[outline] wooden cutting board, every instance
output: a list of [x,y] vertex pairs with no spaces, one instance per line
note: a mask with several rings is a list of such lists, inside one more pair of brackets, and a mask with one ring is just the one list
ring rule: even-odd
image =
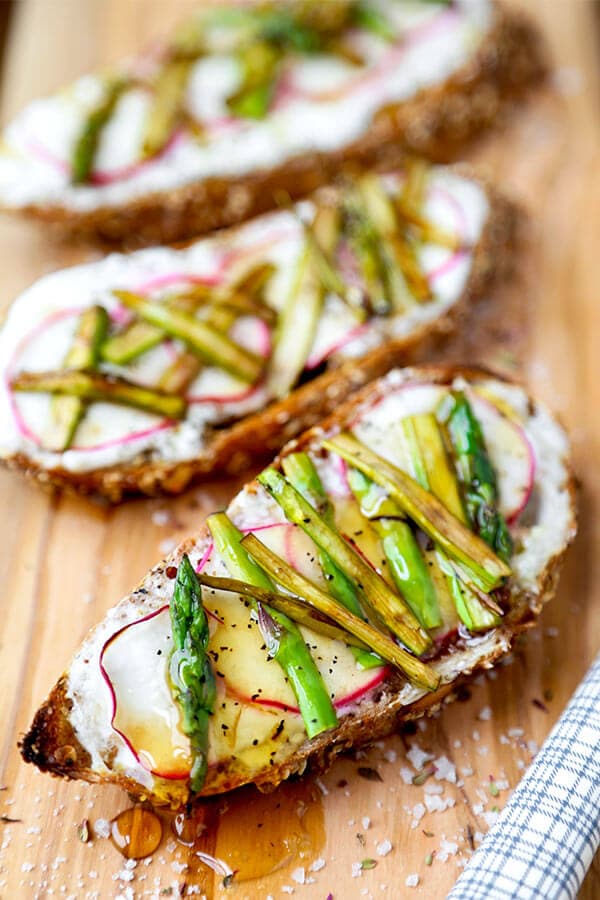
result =
[[[176,541],[196,528],[205,512],[225,504],[236,483],[211,483],[171,502],[141,500],[110,511],[76,499],[42,493],[13,474],[1,472],[0,568],[2,584],[0,723],[0,813],[17,822],[0,821],[0,897],[107,897],[178,896],[204,892],[208,898],[230,895],[236,900],[293,894],[303,898],[444,897],[476,844],[547,734],[599,647],[600,581],[596,561],[600,524],[599,325],[598,278],[600,89],[594,4],[580,0],[527,3],[547,37],[557,69],[550,85],[471,152],[472,159],[519,198],[532,216],[527,245],[515,259],[519,278],[480,310],[476,322],[448,352],[454,357],[491,362],[521,376],[557,410],[571,430],[577,469],[582,479],[580,535],[569,556],[557,600],[545,611],[538,629],[518,644],[508,664],[475,684],[468,695],[412,734],[397,735],[354,759],[341,760],[323,779],[285,787],[267,798],[251,793],[210,814],[211,828],[193,851],[175,842],[166,819],[164,840],[150,861],[130,868],[104,835],[107,821],[130,804],[120,791],[51,780],[21,763],[15,743],[88,628]],[[105,65],[145,45],[194,5],[184,0],[24,0],[16,5],[3,84],[2,117],[4,122],[28,100],[55,88],[89,68]],[[4,219],[0,223],[2,304],[48,270],[95,256],[93,251],[54,245],[45,229]],[[423,787],[408,783],[406,750],[417,745],[438,759],[447,780],[456,766],[458,782],[430,779]],[[229,888],[200,860],[197,849],[225,860],[240,873]],[[597,860],[580,895],[587,900],[600,896],[600,867]],[[377,864],[353,878],[353,865],[369,858]],[[406,886],[413,875],[419,875],[418,887]]]

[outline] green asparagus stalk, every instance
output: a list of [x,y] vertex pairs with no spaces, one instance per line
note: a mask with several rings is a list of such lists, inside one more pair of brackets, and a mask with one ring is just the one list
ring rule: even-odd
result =
[[287,519],[301,527],[321,550],[325,551],[337,567],[352,580],[369,608],[374,609],[386,625],[410,649],[419,655],[430,646],[430,639],[404,601],[385,581],[341,536],[336,529],[330,527],[316,511],[281,473],[272,468],[264,470],[257,479],[280,505]]
[[476,535],[470,531],[446,509],[440,501],[404,472],[365,446],[347,431],[323,442],[325,448],[341,456],[353,466],[382,486],[408,516],[433,540],[467,571],[474,584],[487,594],[502,583],[503,579],[511,573],[509,566],[503,561]]
[[507,525],[497,506],[498,491],[495,473],[487,451],[481,427],[463,391],[453,391],[442,405],[440,415],[446,426],[455,456],[458,474],[463,490],[467,512],[470,523],[483,540],[508,564],[512,554],[512,541]]
[[394,42],[398,36],[396,32],[385,15],[371,3],[364,0],[360,0],[360,2],[354,4],[353,13],[354,24],[358,27],[368,31],[387,42]]
[[142,147],[142,158],[148,158],[159,153],[170,140],[174,132],[185,116],[185,91],[194,59],[176,59],[168,62],[161,68],[153,86],[154,92],[153,101],[146,118]]
[[435,690],[439,685],[439,676],[429,667],[375,628],[336,602],[323,590],[292,568],[268,548],[253,534],[248,534],[243,538],[242,545],[248,552],[272,578],[276,582],[295,596],[309,604],[336,622],[343,628],[361,640],[383,659],[389,662],[404,672],[411,682],[428,690]]
[[358,262],[362,279],[365,286],[366,300],[375,315],[388,315],[394,307],[390,296],[389,272],[386,268],[386,261],[382,251],[381,237],[375,229],[365,210],[358,192],[346,189],[344,200],[345,232],[352,250]]
[[439,425],[434,414],[430,413],[404,418],[400,425],[405,428],[409,427],[414,431],[416,451],[420,461],[420,466],[424,471],[424,477],[417,478],[420,484],[442,501],[449,511],[464,524],[468,524],[465,514],[455,474],[450,465]]
[[[319,514],[330,528],[335,529],[334,508],[322,484],[317,471],[310,457],[305,453],[293,453],[284,457],[282,463],[283,470],[290,483]],[[333,597],[355,615],[365,619],[354,584],[333,561],[327,552],[319,547],[318,554],[319,562],[329,590]],[[370,668],[381,664],[381,660],[371,654],[358,651],[354,655],[361,668]]]
[[[108,314],[103,306],[92,306],[83,312],[80,316],[72,345],[64,360],[64,368],[71,370],[94,369],[98,363],[99,350],[108,329]],[[48,449],[62,452],[70,447],[79,424],[85,412],[85,402],[77,397],[56,396],[52,398],[50,413],[50,423],[44,435],[43,443]]]
[[190,786],[193,793],[198,793],[203,786],[208,768],[209,718],[213,711],[216,695],[215,679],[207,651],[209,636],[208,621],[202,602],[201,588],[188,556],[184,554],[178,567],[173,596],[170,605],[170,613],[173,644],[169,667],[171,690],[182,714],[182,730],[190,739],[192,762],[190,777]]
[[398,505],[387,498],[385,515],[381,514],[377,508],[374,517],[372,500],[374,483],[361,472],[355,469],[348,469],[348,481],[364,515],[372,521],[372,525],[380,538],[382,546],[394,583],[421,624],[426,628],[437,627],[442,623],[435,589],[413,533]]
[[[126,365],[144,353],[160,344],[167,336],[164,330],[147,322],[136,319],[119,332],[104,342],[101,351],[102,357],[107,361],[116,365]],[[163,302],[166,307],[172,309],[192,315],[200,305],[207,302],[211,295],[206,285],[197,285],[182,294],[167,297]]]
[[127,291],[118,290],[114,292],[124,305],[136,312],[139,317],[173,337],[180,339],[206,363],[220,367],[246,382],[253,383],[259,378],[264,363],[259,357],[236,344],[216,329],[192,316]]
[[[294,622],[328,638],[341,641],[355,649],[368,650],[366,644],[339,626],[329,617],[289,594],[285,594],[272,590],[268,590],[236,579],[201,574],[197,577],[201,585],[211,589],[235,593],[250,599],[254,599],[283,613]],[[381,665],[381,659],[377,656],[378,665]]]
[[118,78],[107,83],[104,96],[88,116],[75,143],[72,155],[72,183],[77,184],[83,184],[89,181],[102,132],[112,116],[115,108],[121,96],[130,86],[129,80],[124,78]]
[[[270,654],[282,668],[295,694],[309,739],[337,725],[337,717],[324,683],[298,627],[287,615],[271,606],[264,605],[255,597],[249,597],[257,616],[260,628]],[[259,589],[273,591],[273,583],[259,565],[250,557],[241,543],[243,536],[223,512],[208,517],[207,523],[217,549],[231,575]]]
[[[411,465],[417,481],[427,490],[431,491],[459,521],[467,525],[467,520],[459,494],[456,476],[450,467],[439,426],[433,413],[404,418],[400,424],[405,440],[406,458]],[[439,569],[460,619],[470,631],[484,630],[498,624],[501,611],[485,594],[479,593],[466,583],[461,582],[459,574],[468,582],[469,578],[458,565],[452,565],[444,552],[437,547],[424,551],[434,580]],[[435,583],[440,584],[439,578]]]
[[390,299],[397,306],[401,303],[404,307],[412,305],[412,296],[420,301],[430,299],[431,293],[428,283],[420,268],[418,261],[398,218],[392,199],[385,190],[380,177],[374,174],[363,175],[359,182],[359,187],[368,215],[381,237],[382,249],[390,283]]
[[184,352],[175,359],[163,372],[157,384],[158,389],[168,394],[183,394],[200,373],[202,364],[198,357],[189,352]]
[[276,330],[274,346],[269,369],[269,387],[276,396],[281,398],[287,395],[299,378],[307,361],[314,339],[322,307],[324,295],[323,287],[311,245],[307,242],[298,260],[295,278],[290,292],[285,301]]
[[13,380],[12,385],[13,390],[23,392],[46,393],[75,397],[88,402],[106,402],[136,408],[157,415],[175,419],[182,419],[186,412],[186,402],[182,397],[170,395],[134,384],[121,378],[89,372],[79,372],[74,370],[43,373],[22,373]]
[[238,55],[239,61],[242,68],[242,83],[236,92],[228,98],[227,103],[230,110],[234,115],[245,118],[261,119],[267,114],[274,92],[281,55],[279,50],[266,41],[256,40],[241,48]]
[[164,340],[166,334],[162,330],[143,321],[136,320],[108,339],[102,349],[102,356],[104,360],[116,365],[127,365],[143,354],[157,346]]

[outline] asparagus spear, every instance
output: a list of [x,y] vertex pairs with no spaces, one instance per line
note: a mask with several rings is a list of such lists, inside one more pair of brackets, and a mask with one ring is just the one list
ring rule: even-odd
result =
[[508,565],[496,556],[482,540],[471,532],[444,507],[442,503],[408,475],[368,448],[348,432],[344,432],[322,443],[324,447],[340,456],[384,488],[410,518],[468,572],[474,584],[487,594],[496,587],[512,572]]
[[[260,629],[270,654],[282,668],[295,694],[309,739],[337,725],[337,717],[324,683],[296,624],[284,613],[262,603],[255,597],[249,597],[257,616]],[[208,517],[207,523],[218,551],[232,575],[257,588],[268,591],[274,590],[272,582],[259,565],[249,556],[241,543],[243,536],[223,512]]]
[[387,42],[394,42],[397,38],[397,34],[386,17],[371,3],[360,0],[360,2],[354,4],[352,15],[356,26],[372,33]]
[[86,119],[75,144],[72,155],[72,183],[77,184],[82,184],[89,181],[101,135],[104,128],[112,116],[117,103],[121,96],[130,85],[129,79],[119,78],[108,82],[103,97]]
[[347,190],[344,199],[344,216],[345,232],[360,269],[361,276],[365,286],[366,301],[376,315],[388,315],[392,310],[389,286],[385,263],[382,253],[381,241],[371,222],[366,214],[360,199],[356,192]]
[[470,523],[481,537],[505,562],[509,561],[512,554],[512,540],[505,521],[497,507],[498,495],[496,476],[487,451],[480,425],[463,391],[452,391],[441,409],[440,415],[446,426],[456,459],[458,475],[463,488],[466,508]]
[[59,371],[44,373],[22,373],[13,380],[12,385],[13,390],[23,392],[46,393],[75,397],[88,402],[104,402],[127,406],[172,419],[183,419],[186,412],[186,401],[181,397],[167,394],[131,383],[121,378],[89,372],[69,371]]
[[405,307],[412,304],[412,297],[421,300],[431,299],[431,292],[427,280],[421,270],[414,251],[401,227],[392,199],[385,190],[380,177],[374,174],[362,176],[359,182],[360,191],[368,214],[381,237],[382,243],[382,251],[386,257],[386,266],[389,273],[388,279],[394,279],[390,284],[390,300]]
[[[64,360],[64,367],[71,370],[94,369],[98,360],[99,350],[108,329],[108,314],[103,306],[92,306],[81,314],[72,345]],[[44,446],[51,450],[64,451],[71,445],[76,431],[85,411],[85,403],[78,397],[54,396],[52,400],[50,414],[50,424],[44,436]]]
[[269,42],[262,40],[256,40],[240,49],[238,58],[242,69],[242,83],[236,92],[228,98],[227,103],[230,110],[234,115],[245,118],[261,119],[266,115],[273,96],[281,56],[281,52]]
[[220,367],[244,381],[251,383],[258,379],[262,370],[263,362],[259,357],[239,346],[214,328],[183,312],[152,301],[127,291],[118,290],[114,292],[124,305],[136,312],[139,317],[162,330],[171,336],[180,339],[206,363]]
[[[166,335],[164,330],[147,322],[137,319],[103,343],[101,352],[104,359],[116,365],[126,365],[144,353],[158,345],[165,339]],[[211,297],[211,289],[203,285],[197,285],[182,294],[167,297],[163,302],[167,308],[174,309],[191,315],[196,311],[199,305],[205,302]]]
[[[305,453],[292,453],[283,458],[282,467],[286,476],[292,485],[319,514],[330,528],[335,529],[334,509],[328,496],[324,489],[316,469],[310,457]],[[335,599],[341,603],[355,615],[365,619],[354,584],[333,561],[327,552],[320,548],[318,554],[319,562],[329,590]],[[358,652],[354,655],[361,668],[368,668],[382,664],[381,660],[372,654]]]
[[190,58],[170,60],[161,68],[153,86],[154,90],[153,102],[148,112],[145,124],[142,148],[142,158],[148,158],[160,152],[170,139],[184,116],[185,92],[191,69],[194,60]]
[[338,623],[342,627],[360,639],[382,658],[391,663],[405,673],[411,682],[428,690],[435,690],[439,685],[440,678],[433,670],[368,623],[333,601],[329,595],[282,560],[262,543],[254,534],[248,534],[243,538],[242,545],[248,552],[273,579],[297,598],[303,600]]
[[[459,494],[455,475],[450,467],[439,426],[433,413],[404,418],[401,423],[401,431],[405,438],[406,455],[418,482],[441,500],[449,511],[466,525],[467,520]],[[461,583],[457,571],[468,581],[468,574],[463,573],[459,566],[452,566],[445,553],[437,547],[424,551],[434,577],[440,571],[460,619],[472,631],[486,629],[498,624],[501,610],[484,595],[479,595],[467,584]],[[439,578],[435,583],[440,584]]]
[[347,577],[351,578],[369,607],[373,608],[394,634],[402,640],[405,645],[419,655],[430,646],[429,636],[422,630],[418,621],[399,595],[393,591],[385,581],[339,534],[334,528],[330,527],[316,511],[290,483],[284,476],[272,467],[263,471],[258,477],[259,481],[280,505],[287,519],[301,527],[318,546],[328,554],[336,566],[342,570]]
[[275,343],[270,362],[269,386],[277,397],[284,397],[294,385],[303,371],[313,343],[324,297],[323,287],[315,260],[315,254],[310,244],[307,242],[298,260],[296,274],[293,285],[282,310],[275,335]]
[[173,596],[170,605],[170,614],[173,639],[173,649],[170,660],[169,671],[172,693],[182,712],[182,731],[189,737],[192,754],[192,766],[190,776],[191,791],[197,794],[202,788],[208,768],[208,736],[209,718],[213,711],[216,695],[215,679],[207,652],[209,637],[208,620],[202,603],[201,588],[188,556],[184,554],[178,567]]
[[193,354],[188,352],[184,352],[173,361],[163,372],[157,384],[158,389],[169,394],[183,394],[192,382],[196,379],[202,368],[202,364],[198,357]]
[[348,481],[364,515],[372,521],[372,525],[380,538],[390,571],[396,585],[420,623],[427,628],[434,628],[442,623],[435,589],[413,533],[398,505],[388,498],[385,503],[385,515],[376,506],[374,514],[372,501],[374,483],[361,472],[351,468],[348,473]]
[[[253,585],[237,579],[199,574],[198,579],[201,585],[212,589],[235,593],[271,606],[283,613],[295,622],[331,639],[339,640],[356,649],[368,650],[367,645],[356,637],[337,625],[332,619],[293,596]],[[377,656],[378,664],[381,665],[381,659]]]

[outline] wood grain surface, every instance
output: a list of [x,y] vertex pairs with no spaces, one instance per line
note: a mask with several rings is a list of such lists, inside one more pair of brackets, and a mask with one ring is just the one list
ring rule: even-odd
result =
[[[132,897],[201,894],[238,900],[293,895],[304,898],[409,897],[444,898],[468,857],[557,718],[598,649],[600,628],[600,574],[597,564],[600,524],[600,364],[600,304],[598,300],[600,205],[600,88],[596,6],[585,0],[534,0],[526,5],[546,35],[555,68],[550,84],[468,154],[494,179],[519,198],[532,216],[526,244],[515,260],[518,278],[484,307],[469,330],[448,352],[455,358],[491,362],[523,377],[561,416],[571,431],[577,470],[581,478],[580,534],[567,562],[558,597],[544,613],[539,628],[517,646],[509,664],[475,684],[470,693],[414,734],[397,735],[360,757],[342,761],[320,781],[289,786],[265,798],[249,792],[225,809],[211,810],[212,827],[195,851],[175,844],[166,821],[163,843],[150,861],[131,868],[103,835],[106,821],[128,806],[128,797],[116,790],[54,781],[20,762],[15,743],[89,627],[177,540],[195,529],[206,512],[224,504],[238,485],[214,482],[172,502],[138,500],[111,511],[79,500],[40,492],[13,474],[0,472],[2,613],[0,631],[0,814],[17,822],[0,820],[0,897]],[[3,122],[28,101],[92,67],[103,66],[141,47],[177,20],[193,3],[182,0],[23,0],[16,5],[8,37],[2,96]],[[94,256],[98,251],[56,245],[42,228],[4,218],[0,223],[0,299],[4,307],[24,286],[51,269]],[[432,779],[423,787],[405,783],[408,749],[415,744],[457,766],[459,784]],[[214,854],[241,871],[229,889],[196,855],[198,848]],[[597,859],[579,895],[585,900],[600,897],[600,867]],[[377,864],[353,878],[352,864],[372,858]],[[89,842],[79,840],[77,826],[89,822]],[[357,769],[377,769],[382,781],[366,778]],[[426,798],[429,805],[448,808],[419,815]],[[420,875],[417,888],[405,885],[411,874]]]

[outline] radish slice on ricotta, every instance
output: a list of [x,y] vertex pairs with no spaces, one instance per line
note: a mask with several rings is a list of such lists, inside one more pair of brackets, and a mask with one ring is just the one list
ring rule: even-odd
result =
[[522,427],[515,421],[507,417],[495,403],[472,390],[470,397],[474,412],[481,425],[485,439],[488,452],[497,475],[499,492],[499,509],[509,523],[515,522],[527,505],[532,492],[535,476],[536,465],[533,449]]
[[103,647],[100,657],[100,668],[111,693],[113,704],[112,725],[125,741],[143,767],[158,776],[168,779],[181,779],[187,777],[191,763],[189,740],[180,729],[180,711],[173,699],[168,680],[168,667],[172,644],[169,609],[166,605],[156,612],[126,626],[111,637]]

